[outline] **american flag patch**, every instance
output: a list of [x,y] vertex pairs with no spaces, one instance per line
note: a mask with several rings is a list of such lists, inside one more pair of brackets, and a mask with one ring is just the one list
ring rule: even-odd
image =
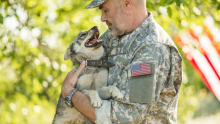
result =
[[143,75],[151,74],[151,70],[150,63],[141,63],[143,64],[138,64],[132,65],[132,76],[136,76]]

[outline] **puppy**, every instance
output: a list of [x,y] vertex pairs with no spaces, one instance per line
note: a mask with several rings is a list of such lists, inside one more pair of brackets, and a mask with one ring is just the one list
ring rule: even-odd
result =
[[[107,81],[108,69],[104,67],[86,66],[84,70],[81,73],[78,79],[76,87],[77,88],[91,99],[91,104],[95,107],[99,107],[103,104],[102,103],[101,97],[103,99],[108,99],[112,97],[119,100],[122,100],[123,96],[116,86],[108,86],[107,88]],[[64,60],[66,60],[71,59],[74,64],[79,64],[83,61],[91,59],[94,60],[99,60],[104,58],[105,57],[105,53],[104,49],[102,45],[102,40],[99,38],[98,40],[99,35],[99,31],[97,27],[96,26],[87,31],[86,31],[79,33],[72,43],[68,48],[64,56]],[[73,108],[69,108],[64,101],[64,99],[61,94],[58,102],[57,105],[56,113],[53,122],[53,124],[84,124],[86,121],[86,117],[80,113],[77,109]],[[75,67],[72,71],[75,73],[79,67]]]

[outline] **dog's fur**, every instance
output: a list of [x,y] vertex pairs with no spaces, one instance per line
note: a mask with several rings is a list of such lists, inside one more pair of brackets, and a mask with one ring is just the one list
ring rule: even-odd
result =
[[[90,98],[91,102],[91,104],[95,107],[99,107],[102,105],[102,101],[100,98],[104,99],[108,99],[112,97],[116,99],[120,100],[124,97],[123,96],[120,92],[115,86],[111,86],[107,87],[107,79],[108,71],[106,68],[102,67],[96,67],[86,66],[86,67],[81,73],[78,79],[76,87],[77,88]],[[105,52],[103,46],[102,48],[102,43],[99,39],[97,40],[99,33],[98,29],[96,26],[87,31],[81,32],[75,39],[73,42],[68,48],[64,56],[65,61],[66,60],[71,58],[74,63],[78,63],[78,64],[88,59],[92,59],[97,60],[101,59],[105,56]],[[66,107],[68,106],[64,103],[64,99],[61,94],[58,103],[56,113],[53,122],[53,124],[84,124],[86,120],[85,116],[84,116],[78,111],[74,107],[72,108]],[[76,72],[78,68],[78,67],[76,67],[71,71]],[[98,42],[93,43],[89,41],[96,41]]]

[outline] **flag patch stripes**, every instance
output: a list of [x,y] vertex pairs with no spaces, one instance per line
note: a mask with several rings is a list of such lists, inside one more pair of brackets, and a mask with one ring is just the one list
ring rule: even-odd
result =
[[138,64],[132,65],[132,76],[136,76],[143,75],[151,74],[151,70],[150,63],[141,63],[143,64]]

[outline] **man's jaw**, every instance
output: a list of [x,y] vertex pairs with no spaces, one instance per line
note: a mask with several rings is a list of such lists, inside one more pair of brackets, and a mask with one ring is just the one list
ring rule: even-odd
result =
[[106,25],[108,26],[109,30],[111,30],[112,35],[115,37],[116,37],[120,35],[119,29],[117,28],[113,25],[111,25],[113,24],[108,21],[106,21]]

